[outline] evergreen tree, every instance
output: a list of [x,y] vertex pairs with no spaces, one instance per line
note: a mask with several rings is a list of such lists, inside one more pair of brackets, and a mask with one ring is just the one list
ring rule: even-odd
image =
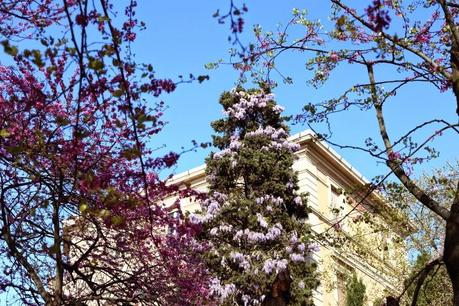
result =
[[307,215],[306,194],[299,192],[297,173],[291,169],[295,158],[294,153],[300,146],[287,141],[288,129],[281,114],[283,108],[275,104],[272,94],[257,90],[245,91],[239,88],[221,95],[220,103],[224,109],[225,118],[213,122],[212,126],[217,133],[213,138],[213,144],[221,151],[210,155],[206,161],[206,172],[209,185],[209,197],[203,204],[204,211],[203,224],[205,238],[210,242],[210,251],[205,255],[209,268],[215,277],[212,288],[214,294],[220,298],[223,305],[312,305],[312,291],[318,284],[315,272],[315,265],[310,258],[312,246],[309,239],[310,229],[306,222]]
[[356,274],[354,273],[350,279],[348,281],[346,285],[346,306],[363,306],[365,302],[366,298],[365,291],[366,291],[366,287],[362,281],[362,280],[358,278]]

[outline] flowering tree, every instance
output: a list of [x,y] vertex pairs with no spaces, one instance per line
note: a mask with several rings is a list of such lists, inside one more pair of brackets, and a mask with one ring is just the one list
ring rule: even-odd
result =
[[[145,141],[160,132],[164,124],[161,117],[164,104],[156,99],[161,93],[174,91],[177,83],[169,79],[158,79],[151,65],[136,63],[131,55],[131,46],[136,38],[136,32],[146,26],[135,17],[136,1],[129,1],[124,11],[124,20],[114,20],[116,8],[108,1],[67,0],[59,1],[18,0],[0,2],[0,33],[4,50],[11,57],[0,66],[0,224],[2,236],[0,243],[0,290],[13,302],[17,300],[26,305],[80,305],[92,302],[111,304],[146,304],[189,305],[191,301],[200,304],[207,295],[208,282],[205,271],[195,254],[203,248],[194,238],[196,227],[183,219],[170,217],[169,210],[180,210],[180,206],[164,207],[160,203],[166,195],[187,193],[165,183],[158,178],[158,171],[173,166],[179,156],[175,152],[156,158]],[[165,235],[165,227],[174,227],[174,235]]]
[[[376,179],[371,189],[383,188],[385,180],[393,174],[409,192],[426,208],[445,221],[445,236],[441,260],[445,263],[453,285],[454,305],[459,305],[459,233],[459,184],[455,187],[454,196],[449,203],[441,203],[431,194],[414,180],[416,165],[435,157],[439,154],[429,143],[445,134],[456,136],[459,132],[457,120],[450,122],[445,118],[433,116],[396,136],[390,134],[386,116],[385,107],[392,97],[407,87],[423,84],[432,86],[442,92],[450,92],[454,98],[452,102],[459,116],[459,29],[457,24],[459,3],[445,0],[425,1],[409,1],[375,0],[368,4],[358,4],[340,0],[330,0],[330,23],[309,19],[305,11],[294,9],[292,19],[276,32],[265,32],[259,27],[255,27],[256,42],[233,53],[238,58],[232,62],[234,67],[240,71],[243,77],[249,72],[251,76],[274,85],[275,79],[271,72],[279,72],[278,59],[283,55],[298,51],[306,57],[306,67],[314,73],[308,83],[316,87],[325,83],[338,66],[349,65],[365,74],[367,81],[349,78],[353,83],[347,90],[331,99],[305,105],[303,113],[298,116],[298,120],[316,129],[321,122],[329,129],[334,114],[347,112],[354,109],[373,112],[379,129],[380,142],[368,137],[361,146],[337,144],[330,139],[331,130],[319,133],[324,139],[342,148],[349,148],[367,152],[379,162],[385,163],[389,170],[388,174]],[[431,113],[435,110],[429,101],[425,101],[426,112]],[[291,83],[291,78],[281,75],[284,82]],[[418,105],[422,105],[422,97],[418,97]]]
[[213,137],[213,143],[221,152],[212,153],[206,162],[209,187],[209,198],[203,202],[204,216],[202,220],[205,238],[212,244],[210,250],[206,255],[208,266],[215,277],[211,289],[214,295],[219,297],[223,305],[258,305],[269,302],[290,303],[297,305],[312,305],[312,291],[317,285],[315,265],[311,260],[311,245],[309,241],[309,229],[306,221],[307,215],[306,194],[299,193],[297,174],[291,169],[295,158],[293,152],[298,149],[298,145],[287,141],[288,129],[281,115],[283,109],[274,102],[273,95],[259,90],[245,91],[239,88],[234,91],[224,93],[220,100],[227,117],[213,122],[212,126],[218,134]]
[[[447,274],[444,264],[441,259],[443,251],[443,243],[445,235],[445,221],[433,212],[425,209],[423,205],[416,200],[412,194],[411,194],[399,184],[393,183],[386,185],[387,195],[390,202],[398,203],[411,222],[413,227],[411,233],[407,238],[408,251],[413,254],[417,254],[417,259],[413,266],[413,271],[411,276],[407,278],[406,282],[408,286],[407,292],[409,297],[417,295],[417,305],[448,305],[452,304],[452,297],[451,282]],[[457,163],[450,164],[443,168],[435,170],[432,174],[426,174],[419,178],[416,183],[430,194],[440,203],[448,205],[454,197],[456,185],[459,178]],[[415,282],[417,273],[426,280],[424,284]],[[425,265],[429,265],[430,273],[425,274]],[[445,207],[449,210],[449,205]]]

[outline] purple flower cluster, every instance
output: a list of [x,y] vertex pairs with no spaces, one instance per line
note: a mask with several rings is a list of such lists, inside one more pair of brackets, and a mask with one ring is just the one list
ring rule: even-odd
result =
[[220,203],[212,199],[209,199],[207,200],[208,204],[206,202],[205,205],[207,204],[207,214],[210,215],[215,216],[218,212],[220,209]]
[[294,203],[298,205],[303,205],[302,198],[299,196],[298,196],[294,198]]
[[268,224],[263,216],[259,213],[257,213],[256,216],[257,216],[257,220],[260,226],[264,228],[267,228],[268,226]]
[[314,253],[319,251],[320,250],[320,246],[316,243],[311,243],[313,244],[308,245],[308,249],[310,252],[314,252]]
[[191,213],[189,217],[190,222],[193,224],[201,224],[204,220],[203,216],[199,214]]
[[279,105],[275,105],[273,108],[274,111],[279,114],[283,112],[285,110],[284,107],[283,107]]
[[304,243],[300,243],[297,247],[300,252],[304,252],[305,248],[305,247]]
[[244,238],[249,242],[252,243],[258,243],[267,241],[271,241],[276,239],[282,234],[282,230],[283,230],[282,226],[280,223],[276,223],[272,228],[269,228],[266,234],[259,232],[253,231],[248,229],[242,230],[237,231],[234,235],[233,240],[238,241],[239,241]]
[[228,155],[233,155],[233,152],[229,149],[226,149],[222,150],[213,154],[213,158],[216,159],[220,159]]
[[233,227],[232,225],[222,224],[224,225],[220,225],[219,228],[219,230],[224,233],[230,233],[232,231]]
[[[234,118],[238,120],[242,120],[246,118],[247,114],[252,110],[256,108],[261,109],[267,107],[268,103],[274,99],[274,95],[270,94],[254,94],[254,95],[242,92],[236,92],[235,94],[240,98],[239,102],[235,104],[224,112],[224,114],[230,117]],[[274,111],[278,111],[276,108]]]
[[264,128],[260,127],[256,130],[248,133],[247,132],[246,137],[254,137],[265,136],[269,137],[273,140],[277,141],[281,140],[285,140],[288,136],[288,133],[282,128],[276,129],[271,126],[268,126]]
[[232,252],[230,253],[230,257],[234,262],[238,263],[239,267],[243,269],[245,271],[249,270],[251,266],[249,260],[248,262],[246,255],[245,257],[242,253],[236,252]]
[[220,281],[216,278],[212,278],[210,288],[210,293],[215,296],[219,297],[220,301],[224,301],[225,299],[236,291],[236,288],[234,284],[228,284],[222,285]]
[[218,192],[214,192],[209,198],[205,200],[202,204],[205,210],[205,215],[199,219],[199,217],[195,215],[193,218],[198,223],[204,222],[212,219],[218,214],[220,210],[222,205],[227,201],[227,196],[224,194]]
[[247,240],[253,243],[257,243],[262,242],[267,240],[266,236],[262,233],[260,232],[248,231],[247,229],[247,232],[245,234],[247,238]]
[[228,196],[225,194],[218,192],[214,192],[213,194],[212,192],[212,197],[217,201],[221,203],[223,203],[227,201],[228,200]]
[[276,223],[272,228],[270,228],[265,236],[267,240],[274,240],[279,237],[282,233],[283,228],[281,224],[280,223]]
[[[271,147],[277,150],[286,149],[293,152],[297,151],[301,147],[297,144],[292,143],[287,140],[288,134],[283,128],[276,129],[271,126],[264,127],[266,128],[259,127],[257,130],[247,133],[245,137],[259,137],[261,136],[268,137],[272,140],[270,144]],[[266,151],[270,149],[269,147],[262,148]]]
[[292,143],[286,140],[285,140],[281,142],[272,141],[271,144],[271,146],[277,150],[281,150],[284,149],[294,152],[298,151],[300,149],[300,145],[295,143]]
[[210,233],[212,236],[216,236],[219,232],[226,234],[231,232],[233,228],[232,225],[228,225],[224,224],[217,227],[213,227],[210,231]]
[[292,253],[291,255],[290,253],[290,259],[294,262],[301,262],[305,261],[305,259],[303,255],[301,254],[296,253]]
[[[290,246],[286,246],[286,253],[289,254],[289,257],[292,262],[302,262],[306,261],[306,256],[310,259],[305,253],[306,249],[306,247],[304,243],[300,242],[296,232],[293,232],[290,239]],[[308,245],[307,250],[309,252],[317,252],[319,249],[317,244],[310,244],[312,245]]]
[[273,272],[274,271],[277,273],[281,272],[279,271],[284,271],[287,267],[288,261],[285,259],[277,260],[269,259],[265,261],[262,270],[263,270],[265,274],[269,274]]
[[298,241],[298,236],[296,231],[293,231],[291,235],[290,242],[293,245],[297,243],[298,243],[299,239]]
[[265,203],[269,203],[277,205],[281,205],[283,203],[283,199],[279,197],[275,197],[271,195],[266,195],[262,197],[260,197],[255,199],[256,203],[260,205]]
[[[242,144],[239,140],[240,139],[235,138],[231,140],[229,147],[231,150],[236,151],[240,148]],[[233,135],[232,139],[234,137]]]

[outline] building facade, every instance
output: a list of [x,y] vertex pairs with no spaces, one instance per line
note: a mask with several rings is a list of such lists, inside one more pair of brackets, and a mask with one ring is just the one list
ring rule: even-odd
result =
[[[300,145],[300,150],[296,152],[297,158],[293,168],[298,172],[300,192],[307,192],[310,211],[308,221],[315,236],[318,247],[312,258],[318,263],[321,283],[315,294],[315,306],[338,306],[345,305],[346,297],[346,282],[354,273],[362,280],[366,287],[366,305],[377,305],[382,298],[389,295],[396,295],[402,284],[401,276],[406,273],[406,252],[404,247],[403,238],[407,230],[403,228],[391,226],[391,218],[396,211],[377,194],[369,189],[369,182],[331,148],[320,140],[310,130],[291,136],[289,140]],[[202,166],[174,176],[169,183],[186,185],[198,191],[205,192],[207,188],[205,168]],[[200,209],[199,203],[184,199],[181,203],[183,211],[196,212]]]

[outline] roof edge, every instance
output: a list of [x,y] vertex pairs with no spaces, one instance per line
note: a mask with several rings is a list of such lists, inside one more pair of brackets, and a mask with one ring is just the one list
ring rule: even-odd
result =
[[[306,130],[287,137],[290,142],[300,143],[310,141],[322,147],[326,151],[343,166],[343,168],[358,179],[364,184],[369,183],[369,180],[362,175],[359,171],[348,162],[329,145],[322,140],[319,140],[316,133],[309,129]],[[200,175],[205,172],[205,163],[189,170],[179,173],[173,176],[169,180],[170,183],[180,181],[184,179],[190,179]]]

